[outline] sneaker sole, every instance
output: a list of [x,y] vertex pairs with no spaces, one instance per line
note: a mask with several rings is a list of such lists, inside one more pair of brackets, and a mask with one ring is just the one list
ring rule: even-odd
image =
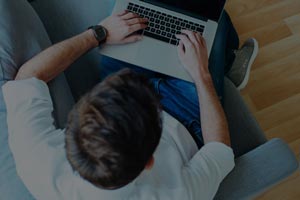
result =
[[257,40],[253,38],[251,38],[254,42],[254,48],[253,53],[248,64],[246,74],[244,79],[241,84],[236,88],[239,90],[241,90],[245,88],[249,81],[251,69],[255,59],[257,56],[259,50],[259,46]]

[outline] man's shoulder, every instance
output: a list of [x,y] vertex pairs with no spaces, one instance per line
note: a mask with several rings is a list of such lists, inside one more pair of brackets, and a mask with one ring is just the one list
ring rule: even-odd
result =
[[51,99],[50,96],[48,87],[46,83],[38,79],[34,78],[29,78],[31,79],[21,80],[17,80],[9,81],[2,86],[3,94],[6,103],[14,103],[15,101],[19,101],[25,99],[30,99],[36,97],[44,99]]
[[[7,110],[7,114],[14,115],[17,113],[25,113],[30,111],[34,111],[34,109],[38,109],[38,107],[43,108],[46,106],[50,109],[52,108],[52,102],[49,90],[47,84],[44,82],[35,78],[29,78],[31,79],[21,80],[9,81],[2,86],[3,95]],[[43,102],[47,102],[47,104],[43,106]]]

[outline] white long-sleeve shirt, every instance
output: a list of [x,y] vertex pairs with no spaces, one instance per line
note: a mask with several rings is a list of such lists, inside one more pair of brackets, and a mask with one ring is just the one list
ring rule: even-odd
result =
[[154,166],[150,171],[146,170],[131,183],[117,190],[106,190],[100,189],[80,177],[77,173],[73,172],[67,159],[64,141],[64,130],[57,130],[53,124],[54,120],[52,116],[53,106],[47,85],[41,81],[33,78],[25,80],[8,82],[3,87],[4,98],[7,106],[9,137],[9,144],[15,160],[18,174],[35,198],[43,200],[119,200],[123,199],[142,200],[191,200],[212,199],[216,193],[220,183],[224,178],[234,167],[234,157],[232,149],[224,144],[215,142],[207,144],[199,150],[185,127],[167,113],[163,112],[163,132],[159,145],[154,154],[155,162]]

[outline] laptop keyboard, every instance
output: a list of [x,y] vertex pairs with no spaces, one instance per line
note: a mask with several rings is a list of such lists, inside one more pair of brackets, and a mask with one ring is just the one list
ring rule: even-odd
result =
[[205,26],[186,20],[167,14],[151,9],[133,3],[129,3],[127,10],[134,13],[138,14],[140,17],[149,19],[148,26],[147,28],[138,32],[138,33],[173,45],[178,45],[179,41],[175,35],[180,34],[183,29],[192,31],[200,33],[202,36]]

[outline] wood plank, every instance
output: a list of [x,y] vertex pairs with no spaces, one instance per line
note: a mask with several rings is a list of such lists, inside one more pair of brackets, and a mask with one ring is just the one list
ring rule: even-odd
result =
[[268,7],[277,3],[281,3],[283,1],[281,0],[266,0],[256,1],[250,0],[252,1],[246,0],[229,0],[226,5],[226,9],[230,14],[230,16],[234,19],[235,19],[243,15],[246,15],[257,11],[264,8]]
[[296,157],[298,160],[299,162],[300,158],[300,139],[298,139],[294,141],[289,143],[289,145],[294,153],[295,153]]
[[300,108],[299,104],[300,100],[300,94],[298,94],[287,99],[260,111],[256,113],[255,114],[255,115],[259,122],[261,126],[265,131],[270,129],[275,126],[277,126],[297,117],[300,116]]
[[295,15],[288,18],[284,20],[287,25],[291,31],[295,34],[299,34],[300,32],[300,14],[296,15]]
[[277,41],[283,39],[292,35],[292,33],[290,29],[286,23],[282,21],[277,22],[273,23],[272,23],[263,27],[256,29],[253,31],[248,32],[241,35],[240,36],[240,41],[242,42],[251,37],[255,37],[259,44],[260,49],[261,48],[269,44]]
[[274,199],[283,200],[298,200],[298,198],[300,195],[300,191],[298,187],[299,186],[298,184],[300,181],[300,173],[298,172],[293,175],[293,176],[289,178],[284,182],[274,187],[270,190],[259,197],[257,200],[261,199],[276,200]]
[[[281,76],[279,75],[285,76],[290,75],[288,71],[290,70],[293,72],[291,73],[299,72],[300,70],[295,66],[299,66],[299,61],[300,51],[298,50],[285,57],[281,58],[276,57],[276,59],[273,59],[263,66],[259,67],[261,68],[254,69],[251,71],[253,76],[249,83],[250,84],[254,84],[258,82],[256,81],[263,81],[269,78],[270,77],[277,76]],[[290,68],[291,68],[293,69],[289,69]]]
[[282,1],[263,8],[245,15],[244,14],[238,17],[233,19],[233,22],[235,25],[239,34],[243,34],[254,30],[265,26],[271,23],[282,20],[289,17],[300,13],[300,1],[298,0],[290,0],[288,1]]
[[257,109],[260,110],[277,103],[296,94],[300,93],[300,58],[300,51],[294,53],[289,56],[271,63],[259,69],[252,71],[248,89],[247,91],[248,95],[252,98],[252,101]]
[[[280,138],[287,142],[287,143],[291,143],[294,141],[299,140],[300,142],[300,131],[299,127],[300,121],[300,116],[288,121],[277,126],[275,126],[265,132],[267,137],[270,139],[273,138]],[[297,154],[300,152],[294,151],[296,155]],[[300,149],[300,145],[299,143],[299,147]]]
[[283,58],[300,51],[300,37],[297,33],[297,35],[293,35],[291,36],[275,42],[264,47],[260,49],[259,54],[256,60],[256,64],[257,65],[253,66],[253,70],[264,66],[269,63]]

